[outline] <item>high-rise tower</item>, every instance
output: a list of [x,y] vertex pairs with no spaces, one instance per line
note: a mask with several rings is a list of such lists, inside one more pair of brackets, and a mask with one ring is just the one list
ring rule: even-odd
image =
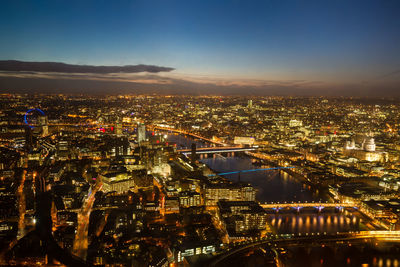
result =
[[33,148],[33,138],[32,129],[28,126],[26,126],[25,129],[25,148],[28,152],[29,151]]
[[46,116],[42,115],[44,116],[39,116],[39,125],[41,129],[41,134],[43,137],[48,135],[48,121],[47,116]]
[[142,123],[141,122],[138,126],[137,135],[138,143],[140,144],[144,141],[146,141],[146,128],[144,124]]
[[247,107],[250,109],[252,109],[253,105],[253,103],[251,99],[247,101],[249,102],[248,103]]
[[116,124],[115,130],[115,134],[118,135],[122,135],[122,123],[118,121]]

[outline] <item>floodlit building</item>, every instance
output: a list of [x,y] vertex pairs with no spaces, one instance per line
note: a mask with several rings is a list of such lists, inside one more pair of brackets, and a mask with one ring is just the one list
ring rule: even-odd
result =
[[205,185],[205,204],[208,206],[212,205],[216,205],[220,200],[235,201],[255,201],[256,191],[251,185],[247,184],[237,183],[239,184],[233,184],[223,183],[221,184],[211,184]]
[[267,214],[263,208],[260,205],[253,201],[219,201],[218,204],[220,215],[224,222],[229,235],[233,237],[239,234],[248,233],[252,232],[253,233],[266,229],[267,218]]
[[141,124],[138,125],[137,132],[138,143],[140,144],[145,141],[146,141],[146,129],[145,125],[141,123]]

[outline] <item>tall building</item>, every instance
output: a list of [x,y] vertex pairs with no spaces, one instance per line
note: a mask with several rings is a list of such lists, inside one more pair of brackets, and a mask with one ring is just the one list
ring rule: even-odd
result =
[[131,153],[129,141],[126,137],[120,137],[113,139],[110,143],[110,155],[114,157],[117,156],[130,155]]
[[249,101],[248,99],[248,106],[247,106],[250,110],[253,106],[253,104],[251,98]]
[[25,146],[26,150],[30,151],[33,147],[33,138],[32,129],[28,126],[26,127],[25,128]]
[[47,116],[42,115],[41,117],[40,115],[38,119],[39,123],[40,126],[48,124],[47,123]]
[[142,123],[141,122],[138,126],[137,135],[139,145],[140,144],[144,141],[146,141],[146,128],[144,124]]
[[191,148],[191,159],[192,163],[195,163],[197,158],[196,149],[196,144],[194,143],[192,143]]
[[41,133],[43,137],[48,135],[48,121],[47,116],[40,116],[39,119],[39,125],[41,129]]
[[115,134],[118,135],[122,135],[122,126],[121,122],[117,122],[115,129]]

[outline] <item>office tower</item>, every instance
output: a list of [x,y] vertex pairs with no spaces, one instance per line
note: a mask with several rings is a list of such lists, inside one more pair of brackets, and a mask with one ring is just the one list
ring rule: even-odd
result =
[[144,124],[142,122],[140,125],[139,123],[137,130],[138,128],[137,133],[138,143],[140,144],[144,141],[146,141],[146,128]]
[[43,137],[48,135],[48,121],[47,116],[40,116],[39,119],[39,125],[41,129],[41,133]]
[[25,128],[25,146],[26,150],[30,151],[33,147],[33,140],[32,129],[28,126],[26,127]]
[[119,122],[117,122],[115,129],[116,136],[117,135],[122,135],[122,124]]
[[47,116],[42,115],[41,117],[40,115],[38,119],[39,123],[40,126],[47,125]]
[[250,110],[253,106],[253,105],[251,98],[249,101],[248,99],[248,107]]

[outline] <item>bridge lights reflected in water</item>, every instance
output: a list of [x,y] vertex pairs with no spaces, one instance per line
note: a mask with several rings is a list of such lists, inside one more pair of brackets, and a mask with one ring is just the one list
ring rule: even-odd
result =
[[360,231],[359,226],[360,220],[355,216],[350,217],[343,214],[270,214],[268,220],[271,227],[277,234],[306,233],[313,233],[321,232],[334,233],[339,232]]

